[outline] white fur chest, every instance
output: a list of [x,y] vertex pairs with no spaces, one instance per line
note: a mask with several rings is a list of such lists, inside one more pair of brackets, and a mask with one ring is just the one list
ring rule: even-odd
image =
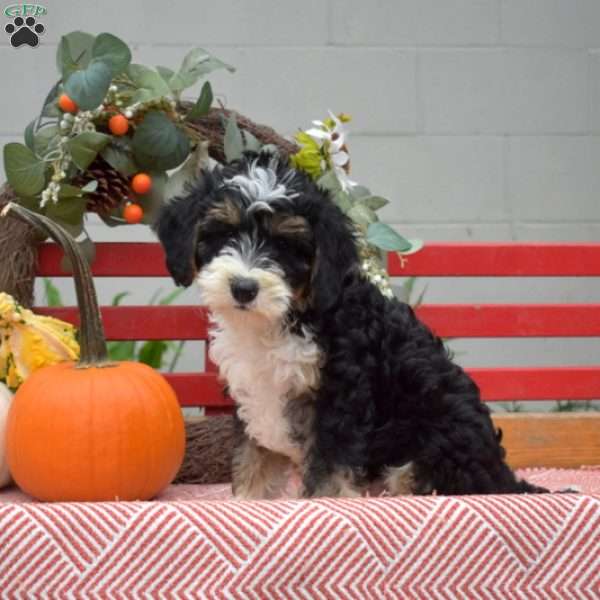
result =
[[287,332],[269,331],[241,326],[215,318],[211,336],[210,357],[219,367],[221,376],[225,379],[238,406],[238,414],[246,425],[246,433],[264,447],[287,456],[297,462],[301,460],[301,449],[291,438],[289,422],[284,413],[288,399],[296,397],[309,389],[318,387],[320,351],[310,335],[300,336]]

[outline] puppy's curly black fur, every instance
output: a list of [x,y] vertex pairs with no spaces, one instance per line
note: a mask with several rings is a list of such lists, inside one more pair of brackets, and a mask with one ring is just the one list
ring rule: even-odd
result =
[[[505,462],[500,433],[494,428],[488,408],[481,400],[477,386],[461,367],[453,363],[442,341],[418,320],[410,306],[395,299],[388,299],[362,274],[352,224],[326,193],[305,175],[261,155],[249,157],[209,174],[186,195],[163,209],[155,227],[166,249],[168,266],[176,281],[189,286],[195,275],[219,253],[219,247],[198,249],[198,228],[209,210],[233,195],[241,207],[239,229],[245,229],[244,199],[222,183],[239,173],[247,173],[251,164],[272,168],[293,194],[271,203],[271,211],[301,218],[310,226],[310,250],[297,251],[269,246],[268,236],[262,233],[261,247],[266,247],[272,259],[282,266],[285,276],[304,292],[303,301],[292,304],[284,325],[301,337],[310,331],[323,355],[318,386],[303,403],[311,409],[310,431],[300,436],[304,445],[302,470],[305,496],[320,495],[333,488],[327,484],[340,473],[357,489],[384,478],[390,469],[410,466],[410,491],[419,494],[527,493],[548,491],[517,479]],[[254,223],[246,232],[259,230],[263,225]]]

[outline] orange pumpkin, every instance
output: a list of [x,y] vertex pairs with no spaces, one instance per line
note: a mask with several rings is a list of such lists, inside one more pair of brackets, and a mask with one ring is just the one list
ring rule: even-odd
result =
[[90,270],[73,239],[53,222],[18,205],[10,204],[3,210],[45,231],[63,247],[72,264],[81,318],[80,338],[81,354],[79,363],[64,363],[43,368],[32,374],[19,388],[13,399],[8,418],[6,448],[8,465],[15,481],[24,491],[38,499],[48,501],[148,500],[172,482],[182,462],[185,448],[185,430],[181,411],[174,391],[161,375],[146,365],[132,362],[109,362],[107,354],[106,342]]

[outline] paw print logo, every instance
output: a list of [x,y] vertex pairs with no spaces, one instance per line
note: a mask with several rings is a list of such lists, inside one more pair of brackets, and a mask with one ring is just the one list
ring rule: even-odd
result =
[[39,43],[39,35],[44,33],[45,29],[44,25],[40,23],[36,23],[36,19],[30,16],[25,19],[19,16],[14,18],[12,23],[8,23],[5,27],[5,32],[10,36],[10,42],[12,46],[16,48],[24,45],[28,45],[35,48]]

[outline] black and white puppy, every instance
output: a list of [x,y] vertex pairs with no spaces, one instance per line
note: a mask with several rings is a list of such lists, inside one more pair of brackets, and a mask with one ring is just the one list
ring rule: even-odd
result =
[[386,298],[361,272],[352,225],[327,194],[307,176],[284,165],[269,155],[254,155],[204,174],[185,196],[176,198],[163,207],[154,227],[166,251],[168,269],[177,284],[187,286],[197,280],[204,305],[209,307],[213,323],[210,354],[236,403],[239,435],[233,463],[233,488],[239,498],[269,498],[280,492],[291,463],[299,466],[305,497],[358,495],[374,482],[384,485],[390,494],[444,494],[545,492],[517,478],[504,461],[505,452],[475,383],[450,359],[441,340],[419,321],[408,304]]

